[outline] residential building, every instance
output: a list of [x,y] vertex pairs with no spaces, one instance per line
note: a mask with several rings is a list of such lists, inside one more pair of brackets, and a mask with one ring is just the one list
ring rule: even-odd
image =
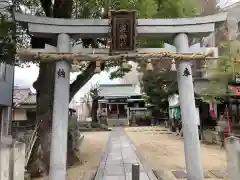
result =
[[[227,6],[221,9],[218,10],[221,12],[227,12],[228,14],[227,22],[226,24],[222,24],[222,26],[216,28],[216,31],[208,36],[202,39],[202,46],[206,47],[217,46],[223,41],[236,39],[238,39],[238,35],[240,18],[239,14],[240,10],[240,1],[229,6]],[[203,89],[207,88],[209,84],[208,81],[207,76],[209,76],[205,73],[199,72],[199,76],[197,76],[194,80],[196,93],[200,94]],[[219,48],[219,55],[223,54],[222,53],[221,48]],[[201,67],[201,64],[198,64],[198,67]]]
[[13,111],[13,121],[17,121],[30,120],[32,121],[36,119],[36,94],[31,92],[30,92],[27,97],[17,104],[15,104]]
[[30,128],[34,126],[36,117],[36,94],[32,92],[30,88],[28,88],[14,87],[14,91],[13,100],[14,104],[13,108],[12,117],[13,120],[12,125],[13,129],[21,127],[25,127],[24,128],[28,127]]
[[239,26],[240,18],[239,14],[240,10],[240,1],[238,2],[237,2],[229,6],[225,7],[222,9],[221,10],[221,11],[228,12],[228,27],[230,31],[229,34],[230,32],[231,39],[234,39],[238,37]]
[[[202,45],[207,47],[210,46],[218,46],[221,41],[228,39],[237,39],[238,37],[239,25],[240,19],[239,15],[240,7],[240,1],[229,6],[227,6],[221,9],[218,10],[221,12],[227,12],[228,14],[226,28],[227,26],[227,29],[223,29],[224,25],[221,26],[217,28],[215,32],[211,34],[207,37],[203,38],[202,43]],[[227,33],[224,33],[225,30],[228,30]]]
[[[15,85],[14,90],[13,101],[14,105],[13,107],[12,118],[13,120],[12,125],[13,129],[20,128],[34,128],[35,124],[36,116],[36,107],[37,103],[36,98],[36,93],[33,93],[31,89],[29,88],[16,87]],[[69,106],[69,112],[74,112],[76,107],[76,102],[74,101],[71,102]]]
[[[240,19],[239,15],[240,9],[240,1],[218,10],[221,12],[228,12],[227,22],[217,27],[215,32],[211,34],[207,37],[203,38],[202,42],[202,46],[208,47],[215,46],[219,47],[219,56],[223,55],[223,49],[220,45],[225,41],[232,40],[239,40],[239,31]],[[240,126],[239,128],[240,120],[240,108],[239,93],[240,86],[237,84],[229,84],[228,89],[230,96],[221,98],[224,100],[220,103],[215,103],[211,102],[209,105],[208,111],[205,110],[206,114],[210,114],[212,110],[218,119],[221,114],[225,114],[227,119],[230,121],[232,134],[239,135],[240,133]],[[205,74],[206,76],[199,77],[194,80],[195,87],[195,91],[198,94],[202,94],[203,90],[209,87],[209,83],[208,78],[210,74]],[[227,89],[226,85],[218,84],[219,89]],[[208,117],[206,117],[207,121],[204,122],[210,122]],[[217,128],[218,123],[214,124]],[[217,61],[212,61],[212,63],[216,63]],[[210,137],[212,136],[207,135]]]
[[0,135],[3,136],[9,135],[10,131],[11,121],[12,117],[11,115],[12,111],[13,95],[14,71],[14,67],[10,65],[8,65],[4,63],[0,63]]

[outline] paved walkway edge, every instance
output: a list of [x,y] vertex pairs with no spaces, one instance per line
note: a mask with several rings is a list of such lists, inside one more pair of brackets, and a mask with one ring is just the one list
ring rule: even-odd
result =
[[129,136],[127,134],[125,130],[124,130],[126,134],[126,136],[127,136],[130,143],[130,144],[135,152],[136,154],[143,166],[146,171],[146,172],[151,180],[158,180],[158,179],[153,172],[153,170],[149,165],[145,158],[138,152],[133,142]]
[[111,133],[110,132],[108,140],[105,146],[105,150],[100,161],[100,163],[97,170],[95,177],[94,176],[93,180],[101,180],[103,175],[106,162],[108,154],[108,148],[110,141],[111,137]]

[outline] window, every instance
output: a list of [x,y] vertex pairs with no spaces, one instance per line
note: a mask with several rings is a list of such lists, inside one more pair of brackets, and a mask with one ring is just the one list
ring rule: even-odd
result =
[[36,111],[27,110],[26,112],[27,120],[29,120],[34,121],[36,118]]
[[5,81],[6,77],[6,64],[4,63],[0,63],[0,81],[3,80],[1,81]]

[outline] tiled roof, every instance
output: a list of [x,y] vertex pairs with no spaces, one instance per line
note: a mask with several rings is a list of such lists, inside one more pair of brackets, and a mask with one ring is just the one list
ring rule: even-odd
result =
[[31,93],[31,89],[29,88],[21,88],[23,89],[16,87],[15,86],[13,96],[13,100],[14,104],[17,104],[21,102],[29,96],[29,93]]
[[31,89],[29,88],[24,88],[14,87],[14,94],[13,99],[15,106],[22,105],[35,105],[36,103],[36,94],[31,92]]
[[35,105],[36,103],[36,94],[30,93],[32,94],[28,94],[30,95],[21,102],[20,103],[20,104],[25,105]]
[[[18,107],[20,105],[36,105],[36,94],[31,92],[31,89],[29,88],[16,88],[15,86],[14,93],[14,101],[15,107]],[[73,111],[75,111],[75,109],[73,108],[69,108]]]
[[104,97],[124,97],[137,96],[141,94],[137,92],[136,91],[136,87],[131,84],[101,84],[99,88],[99,96]]

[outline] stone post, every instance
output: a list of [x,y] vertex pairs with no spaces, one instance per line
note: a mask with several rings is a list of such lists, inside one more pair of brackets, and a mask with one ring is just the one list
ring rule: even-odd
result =
[[10,175],[11,172],[10,167],[10,159],[11,147],[8,145],[1,144],[0,151],[0,179],[3,180],[9,180],[11,176]]
[[140,165],[138,164],[132,164],[132,180],[140,180],[140,171],[139,168],[140,170]]
[[[198,129],[196,115],[195,101],[194,94],[193,80],[192,76],[191,63],[189,62],[183,61],[179,63],[178,76],[178,83],[180,99],[181,114],[183,126],[184,146],[186,167],[188,180],[204,180],[201,158],[200,146]],[[188,35],[182,33],[175,36],[174,40],[174,44],[178,53],[185,53],[189,51]]]
[[[65,61],[57,61],[56,63],[55,84],[54,95],[53,116],[52,131],[50,161],[50,167],[49,180],[66,180],[66,172],[67,150],[67,142],[68,120],[69,94],[70,65]],[[70,37],[66,34],[59,34],[58,36],[57,49],[59,53],[70,53]]]
[[9,162],[12,163],[13,163],[13,180],[24,180],[25,168],[25,144],[20,142],[14,142],[13,148],[12,155],[13,162]]
[[11,153],[12,147],[11,149],[12,143],[13,141],[11,136],[4,136],[0,138],[0,179],[3,180],[10,180],[8,179],[12,178],[12,174],[13,170],[12,169],[12,164],[14,163],[10,163],[11,157]]
[[240,139],[236,137],[231,136],[231,137],[226,138],[225,141],[227,156],[227,164],[228,176],[229,180],[239,180],[240,174]]

